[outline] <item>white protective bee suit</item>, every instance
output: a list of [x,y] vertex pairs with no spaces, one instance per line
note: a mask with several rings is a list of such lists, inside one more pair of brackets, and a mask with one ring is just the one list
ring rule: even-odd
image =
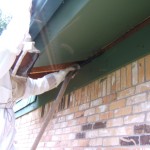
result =
[[11,76],[10,69],[13,64],[15,60],[17,55],[20,53],[23,41],[25,36],[28,32],[29,31],[30,17],[30,11],[31,1],[33,0],[23,0],[25,1],[18,0],[17,8],[15,8],[16,12],[20,13],[16,13],[4,32],[2,34],[0,37],[0,150],[13,150],[15,149],[14,145],[15,127],[15,118],[13,110],[13,106],[16,100],[26,98],[32,95],[37,95],[43,93],[56,87],[63,81],[65,77],[68,72],[73,70],[75,69],[71,67],[61,71],[47,75],[39,79],[34,79],[15,76]]

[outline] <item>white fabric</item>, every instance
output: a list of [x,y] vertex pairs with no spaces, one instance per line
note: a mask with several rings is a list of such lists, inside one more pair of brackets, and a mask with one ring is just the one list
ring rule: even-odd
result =
[[0,78],[2,78],[7,72],[11,67],[15,60],[16,56],[17,55],[19,54],[22,48],[22,43],[24,39],[26,34],[28,34],[29,30],[30,18],[30,11],[32,0],[27,0],[23,1],[19,0],[15,0],[14,6],[12,6],[13,10],[12,19],[8,25],[5,31],[4,30],[2,34],[0,37],[0,61],[1,59],[0,66]]
[[[55,74],[48,75],[40,79],[34,80],[30,78],[23,78],[11,76],[9,71],[14,62],[16,57],[20,52],[23,46],[24,42],[25,35],[29,34],[28,33],[30,20],[30,12],[29,10],[32,0],[28,0],[20,1],[22,0],[18,0],[17,4],[15,3],[14,12],[15,12],[14,17],[10,23],[7,28],[2,34],[0,38],[0,150],[15,150],[14,144],[15,128],[15,119],[13,109],[12,111],[13,104],[17,99],[26,98],[32,95],[37,95],[56,87],[58,84],[64,80],[65,76],[69,71],[73,70],[73,68],[67,69],[58,73],[53,73]],[[6,105],[4,104],[7,103]]]
[[11,73],[11,74],[16,75],[17,72],[21,63],[22,63],[22,61],[27,53],[27,52],[34,53],[39,53],[41,52],[37,49],[36,48],[34,45],[35,45],[35,42],[30,41],[28,41],[32,39],[29,39],[29,35],[27,33],[27,38],[25,38],[25,40],[22,45],[23,45],[23,47],[22,52],[17,61],[14,68]]
[[[24,0],[26,1],[17,0],[17,3],[14,2],[14,6],[10,7],[13,8],[13,12],[14,12],[12,16],[13,17],[11,21],[5,30],[0,37],[0,150],[13,150],[15,149],[13,143],[15,141],[13,141],[15,133],[15,129],[14,125],[15,119],[11,104],[10,102],[13,100],[12,93],[12,87],[10,75],[9,71],[15,60],[17,55],[20,53],[22,47],[22,43],[24,40],[25,35],[27,34],[29,30],[30,18],[30,9],[32,0]],[[11,109],[3,108],[5,103],[9,104],[8,108],[10,108]]]
[[8,24],[7,29],[3,32],[1,37],[0,39],[1,47],[3,44],[3,48],[0,50],[3,51],[3,49],[6,53],[6,48],[9,51],[13,52],[11,53],[19,54],[21,49],[22,42],[23,42],[26,35],[29,31],[30,19],[30,11],[32,0],[28,0],[22,1],[18,0],[14,0],[14,3],[12,7],[13,9],[12,19],[10,23]]
[[1,121],[0,126],[0,149],[3,150],[15,150],[14,144],[14,140],[13,140],[15,137],[16,130],[15,129],[15,118],[14,113],[12,109],[0,109],[0,123]]
[[[3,98],[4,99],[0,99],[0,103],[2,104],[5,103],[11,102],[15,102],[16,100],[26,98],[32,95],[38,95],[50,90],[56,87],[63,81],[65,77],[64,75],[62,77],[62,72],[66,75],[68,72],[69,71],[73,69],[74,68],[70,68],[63,71],[58,72],[59,73],[54,73],[44,76],[43,78],[35,79],[12,76],[9,73],[1,79],[0,80],[0,88],[3,90],[0,90],[0,94]],[[12,107],[11,104],[9,109],[5,108],[5,109],[0,108],[0,149],[5,150],[10,150],[15,149],[14,146],[13,139],[14,141],[15,131],[15,124],[14,112],[12,111]],[[57,80],[58,78],[59,77],[62,79]],[[7,79],[7,81],[5,80],[4,79],[4,78]]]
[[[55,76],[56,82],[56,87],[63,81],[65,77],[70,71],[74,71],[76,69],[73,67],[69,67],[63,70],[60,70],[60,71],[53,74]],[[48,76],[48,75],[47,74],[47,76]]]

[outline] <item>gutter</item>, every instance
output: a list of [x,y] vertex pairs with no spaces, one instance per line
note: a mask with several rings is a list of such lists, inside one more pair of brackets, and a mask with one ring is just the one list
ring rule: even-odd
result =
[[33,0],[32,4],[31,17],[30,31],[29,31],[33,40],[35,40],[36,36],[39,34],[42,29],[52,17],[55,13],[59,7],[60,7],[64,0]]

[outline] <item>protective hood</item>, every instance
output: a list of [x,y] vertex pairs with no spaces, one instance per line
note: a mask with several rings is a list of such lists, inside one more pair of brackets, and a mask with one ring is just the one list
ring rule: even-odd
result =
[[26,77],[28,77],[28,75],[30,72],[34,64],[39,56],[40,51],[35,48],[34,43],[35,42],[25,42],[24,45],[23,49],[19,55],[17,57],[14,64],[13,65],[11,69],[11,73],[12,75],[16,75]]

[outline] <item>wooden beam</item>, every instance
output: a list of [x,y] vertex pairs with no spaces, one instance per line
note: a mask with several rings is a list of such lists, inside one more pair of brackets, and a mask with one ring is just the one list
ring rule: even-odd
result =
[[44,66],[38,67],[34,67],[31,71],[29,75],[29,77],[34,78],[39,78],[45,75],[53,72],[57,72],[58,71],[74,65],[78,62],[72,62],[70,63],[59,64]]

